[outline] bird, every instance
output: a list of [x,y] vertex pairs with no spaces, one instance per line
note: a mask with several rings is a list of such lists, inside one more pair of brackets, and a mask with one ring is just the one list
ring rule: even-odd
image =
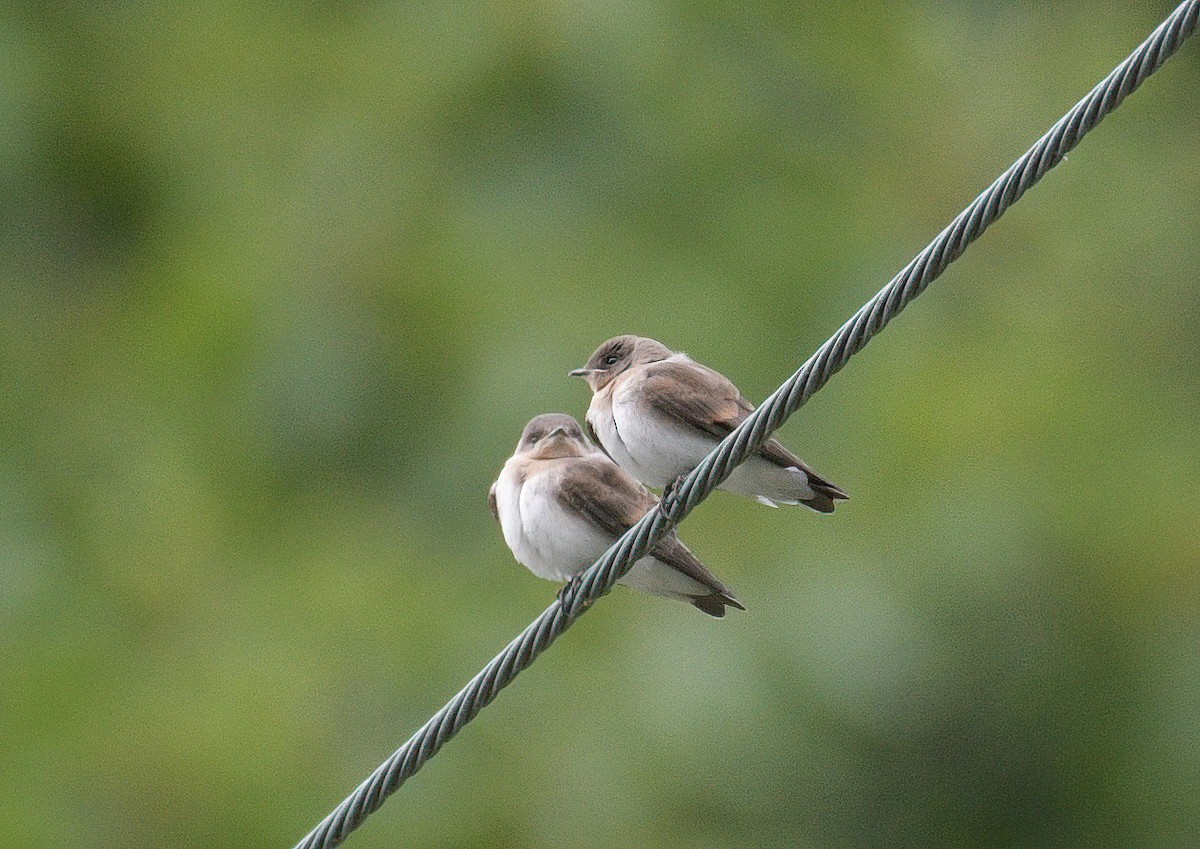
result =
[[[726,376],[653,339],[624,334],[608,340],[598,347],[583,367],[570,371],[568,375],[585,379],[593,394],[586,417],[590,435],[615,462],[648,487],[666,488],[694,469],[707,454],[755,409]],[[729,475],[719,488],[753,498],[768,506],[800,503],[820,513],[832,513],[837,501],[849,498],[845,490],[821,476],[772,436]]]
[[[525,426],[513,455],[506,462],[489,491],[488,504],[515,559],[540,578],[571,582],[605,553],[611,544],[659,502],[657,498],[588,440],[579,422],[568,414],[550,413],[537,416]],[[723,617],[727,606],[746,609],[734,593],[687,548],[672,530],[655,544],[649,554],[639,559],[618,582],[653,595],[686,601],[712,617]]]

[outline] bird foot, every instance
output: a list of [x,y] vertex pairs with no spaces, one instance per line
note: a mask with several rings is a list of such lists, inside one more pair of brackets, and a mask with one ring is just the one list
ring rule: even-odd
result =
[[582,572],[571,577],[559,590],[556,597],[563,608],[568,607],[571,601],[578,592],[582,582]]
[[687,475],[682,474],[677,476],[674,480],[670,482],[664,487],[661,501],[664,505],[668,505],[674,497],[675,492]]

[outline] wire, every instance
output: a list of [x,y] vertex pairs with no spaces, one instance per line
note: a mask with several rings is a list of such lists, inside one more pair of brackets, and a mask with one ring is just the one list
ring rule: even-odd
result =
[[781,386],[692,471],[667,490],[659,506],[646,514],[536,619],[297,845],[296,849],[328,849],[337,846],[486,705],[599,598],[609,592],[618,579],[676,525],[858,352],[977,238],[1125,98],[1161,66],[1197,30],[1200,0],[1186,0],[1131,54],[1044,135],[848,321]]

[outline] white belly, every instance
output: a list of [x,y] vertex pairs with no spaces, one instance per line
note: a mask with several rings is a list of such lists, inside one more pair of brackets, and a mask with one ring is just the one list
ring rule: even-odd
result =
[[604,447],[619,464],[645,485],[662,488],[693,469],[716,445],[717,441],[691,429],[673,423],[665,417],[634,402],[631,391],[617,392],[613,399],[611,416],[604,416],[605,422],[592,423]]
[[[543,472],[519,483],[519,475],[507,464],[496,483],[496,504],[505,541],[518,561],[538,577],[555,581],[567,581],[590,566],[603,555],[615,540],[613,536],[563,507],[554,496],[554,471]],[[652,594],[678,598],[708,594],[708,588],[652,557],[640,558],[619,582]]]
[[518,561],[536,575],[548,580],[565,581],[589,566],[605,552],[615,539],[584,519],[565,510],[554,495],[553,472],[542,472],[519,484],[517,474],[506,466],[499,479],[496,491],[497,510],[505,540]]

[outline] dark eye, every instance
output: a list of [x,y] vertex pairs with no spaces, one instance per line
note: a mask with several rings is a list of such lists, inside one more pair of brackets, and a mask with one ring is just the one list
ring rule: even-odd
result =
[[611,366],[616,364],[620,359],[618,355],[614,354],[610,354],[604,358],[603,363],[607,366]]
[[530,444],[536,443],[540,439],[542,435],[540,432],[533,432],[529,434],[529,440]]

